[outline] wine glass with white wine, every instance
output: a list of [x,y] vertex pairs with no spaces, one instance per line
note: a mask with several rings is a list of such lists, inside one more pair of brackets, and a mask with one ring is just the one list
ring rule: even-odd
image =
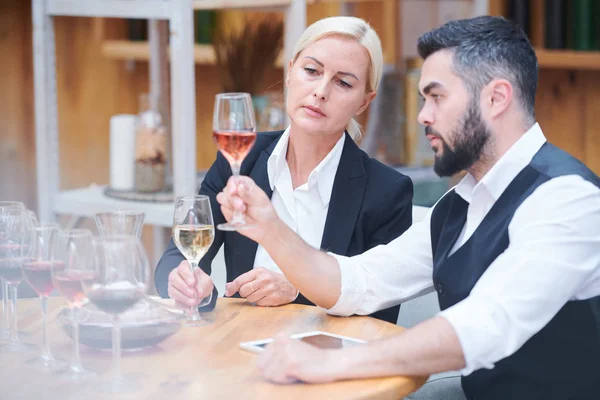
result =
[[[175,205],[173,227],[173,238],[176,246],[188,261],[193,275],[195,269],[212,244],[214,239],[214,225],[209,196],[197,195],[195,196],[181,196],[176,198]],[[211,321],[201,317],[198,311],[198,307],[204,306],[210,303],[212,296],[212,291],[196,306],[191,306],[188,312],[186,323],[187,326],[203,326]]]

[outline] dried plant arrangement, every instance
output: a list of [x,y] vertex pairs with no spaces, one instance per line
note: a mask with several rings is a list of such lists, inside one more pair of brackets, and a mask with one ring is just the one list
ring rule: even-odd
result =
[[223,92],[245,92],[253,95],[258,94],[263,87],[263,82],[266,72],[273,67],[283,47],[283,21],[271,19],[248,20],[241,30],[229,33],[217,32],[213,41],[216,57],[216,63],[218,68]]

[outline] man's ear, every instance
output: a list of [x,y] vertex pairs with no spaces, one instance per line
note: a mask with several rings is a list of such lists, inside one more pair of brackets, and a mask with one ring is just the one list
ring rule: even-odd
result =
[[505,79],[494,79],[483,89],[482,94],[483,98],[481,104],[482,108],[486,108],[488,114],[492,119],[504,113],[510,106],[513,100],[513,88],[510,82]]

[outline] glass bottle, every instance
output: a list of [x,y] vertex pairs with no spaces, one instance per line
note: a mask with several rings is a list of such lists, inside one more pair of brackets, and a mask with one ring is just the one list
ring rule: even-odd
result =
[[152,96],[148,94],[140,94],[140,110],[137,121],[136,134],[135,175],[135,188],[137,192],[158,192],[165,188],[165,180],[167,161],[167,130],[163,123],[163,119],[158,109],[158,102],[156,96]]

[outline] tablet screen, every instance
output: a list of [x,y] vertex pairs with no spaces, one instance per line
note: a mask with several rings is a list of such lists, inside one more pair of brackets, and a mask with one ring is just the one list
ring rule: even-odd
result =
[[[329,349],[337,349],[342,348],[353,347],[362,344],[362,343],[355,341],[331,336],[323,334],[312,335],[303,337],[298,339],[304,342],[320,348]],[[262,343],[253,345],[257,347],[264,348],[270,343]]]
[[361,344],[360,342],[344,339],[327,335],[321,334],[316,334],[318,335],[307,336],[299,339],[302,341],[320,348],[329,349],[336,349],[340,348],[353,347]]

